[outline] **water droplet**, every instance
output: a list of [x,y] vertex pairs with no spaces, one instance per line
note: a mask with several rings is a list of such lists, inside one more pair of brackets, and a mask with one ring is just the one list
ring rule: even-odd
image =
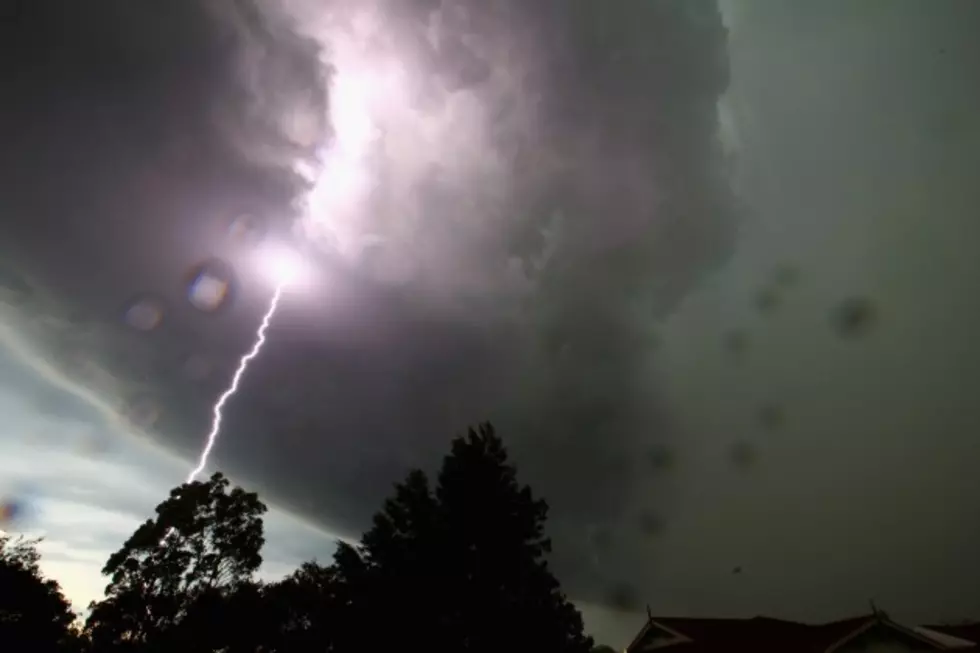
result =
[[676,459],[670,448],[662,444],[652,446],[647,457],[651,467],[656,471],[660,471],[672,468]]
[[23,511],[21,504],[15,498],[5,497],[0,500],[0,526],[6,527],[10,527],[14,526],[16,522],[21,515]]
[[842,337],[859,337],[867,334],[873,327],[877,317],[875,307],[869,299],[860,297],[852,297],[841,302],[832,314],[832,322],[838,334]]
[[202,355],[196,354],[191,354],[185,360],[183,364],[183,372],[189,378],[196,381],[201,381],[209,377],[213,370],[214,366],[207,358]]
[[651,537],[661,535],[665,529],[665,522],[654,512],[649,510],[645,510],[639,514],[637,523],[640,531],[643,535]]
[[201,264],[192,269],[187,291],[188,301],[197,309],[203,312],[213,313],[225,308],[230,305],[234,292],[234,277],[231,267],[220,261],[212,260]]
[[733,329],[726,333],[723,342],[725,349],[734,356],[741,357],[747,351],[749,344],[749,340],[748,336],[743,330],[737,329]]
[[656,351],[660,349],[662,344],[662,339],[660,333],[656,331],[650,331],[647,336],[648,347],[652,350]]
[[82,439],[78,448],[81,454],[87,456],[100,456],[106,454],[110,447],[110,443],[107,437],[99,435],[92,435]]
[[26,282],[21,275],[11,269],[0,267],[0,302],[13,306],[21,306],[33,296],[33,290],[30,285]]
[[772,288],[765,288],[758,293],[756,297],[756,305],[760,312],[765,313],[769,313],[778,308],[781,301],[781,299],[777,291]]
[[785,422],[785,413],[781,406],[772,403],[765,404],[758,409],[758,419],[761,425],[766,429],[773,430],[781,427]]
[[236,243],[247,245],[256,245],[264,238],[266,231],[265,225],[263,221],[251,214],[246,213],[237,216],[231,220],[228,230],[229,237]]
[[165,306],[162,298],[150,295],[140,295],[127,302],[123,314],[124,321],[131,327],[137,330],[147,332],[156,328],[162,323],[165,313]]
[[750,443],[745,441],[737,441],[731,445],[729,453],[731,460],[736,467],[742,468],[746,468],[754,464],[757,458],[756,448]]
[[616,609],[627,612],[635,611],[639,609],[641,601],[637,590],[631,585],[627,583],[619,583],[609,590],[608,603]]
[[33,504],[32,497],[37,496],[24,488],[5,492],[0,496],[0,529],[9,531],[26,529],[36,516],[36,508]]
[[592,545],[597,551],[604,552],[608,551],[612,547],[613,541],[612,531],[605,527],[599,527],[592,532],[590,540]]
[[132,401],[126,409],[126,418],[136,427],[140,429],[148,429],[153,427],[159,419],[161,413],[158,405],[156,401],[149,397],[143,396]]
[[776,284],[784,288],[795,285],[799,279],[799,270],[794,266],[788,263],[778,265],[773,274],[773,277]]

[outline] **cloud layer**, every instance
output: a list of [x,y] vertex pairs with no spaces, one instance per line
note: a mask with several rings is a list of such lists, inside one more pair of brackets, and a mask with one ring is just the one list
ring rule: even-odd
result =
[[[649,603],[671,613],[755,611],[823,619],[864,607],[869,594],[931,619],[909,589],[928,587],[958,614],[973,610],[959,559],[927,543],[925,533],[943,532],[948,553],[976,548],[971,509],[975,382],[973,222],[977,126],[961,108],[973,104],[971,5],[951,3],[926,16],[915,1],[855,9],[853,4],[666,2],[283,2],[276,4],[170,2],[163,8],[119,0],[67,18],[39,0],[15,38],[1,40],[26,65],[1,113],[4,222],[4,322],[27,348],[178,456],[193,457],[207,428],[210,406],[248,345],[268,298],[235,220],[248,213],[251,230],[290,240],[317,264],[311,289],[287,295],[263,354],[230,407],[213,463],[332,531],[355,535],[408,466],[434,467],[453,433],[478,420],[493,419],[510,444],[522,474],[552,505],[556,568],[573,597],[625,610]],[[220,257],[237,277],[235,300],[215,315],[196,312],[186,301],[187,270],[212,257]],[[118,318],[127,301],[148,292],[160,298],[165,320],[148,333],[136,333]]]
[[[30,48],[35,74],[22,83],[17,118],[45,137],[18,173],[26,179],[66,179],[55,196],[26,190],[13,202],[36,217],[17,226],[24,249],[44,258],[26,265],[59,302],[82,306],[101,322],[129,295],[158,292],[171,306],[163,326],[140,342],[95,344],[108,333],[98,325],[79,356],[107,369],[107,392],[163,408],[151,428],[182,453],[197,445],[208,405],[235,353],[245,350],[262,290],[243,283],[237,307],[210,322],[193,315],[180,298],[181,267],[215,254],[239,260],[219,238],[222,220],[245,208],[280,232],[299,207],[302,227],[331,275],[325,297],[297,298],[276,321],[265,357],[228,420],[228,435],[216,458],[342,532],[355,532],[408,465],[432,466],[451,435],[472,421],[491,417],[503,427],[527,476],[551,500],[568,576],[586,560],[593,523],[615,519],[633,487],[623,463],[651,442],[644,432],[668,430],[650,367],[655,325],[731,249],[736,214],[717,137],[715,105],[727,82],[724,27],[709,3],[699,15],[678,4],[647,8],[643,16],[593,16],[590,4],[459,4],[285,5],[272,12],[237,4],[179,2],[151,21],[137,5],[107,2],[104,16],[79,15],[70,32],[41,7],[31,17],[44,37]],[[215,378],[192,386],[173,363],[195,351],[215,362]],[[39,224],[74,234],[53,251]],[[344,172],[360,172],[370,185],[338,191]],[[303,161],[322,174],[300,182]],[[74,275],[93,258],[107,263]],[[683,75],[666,63],[683,59]],[[359,136],[358,111],[368,117]],[[65,148],[83,158],[65,161]]]

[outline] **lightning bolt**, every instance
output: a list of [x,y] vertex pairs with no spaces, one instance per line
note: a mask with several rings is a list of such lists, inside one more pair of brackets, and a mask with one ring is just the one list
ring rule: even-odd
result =
[[277,309],[283,290],[283,285],[278,285],[275,290],[267,310],[256,332],[256,337],[253,348],[241,358],[228,389],[219,397],[213,408],[213,417],[211,427],[197,465],[189,474],[186,481],[188,483],[194,481],[207,465],[208,459],[220,433],[223,416],[222,412],[226,403],[237,391],[241,380],[248,367],[249,363],[258,356],[266,340],[266,332]]

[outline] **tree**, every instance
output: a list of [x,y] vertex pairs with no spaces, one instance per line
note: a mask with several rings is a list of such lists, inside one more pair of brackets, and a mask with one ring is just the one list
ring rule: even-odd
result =
[[166,647],[162,650],[190,652],[254,653],[258,650],[282,650],[268,645],[276,642],[272,635],[276,626],[276,617],[268,609],[267,588],[259,583],[244,582],[232,589],[207,588],[193,598],[179,622],[162,636],[161,643],[166,642]]
[[156,518],[147,520],[106,563],[102,573],[110,578],[105,600],[93,605],[86,627],[96,650],[110,649],[140,651],[160,648],[180,632],[175,628],[194,606],[201,607],[209,596],[229,596],[248,584],[261,563],[261,549],[264,542],[262,515],[267,509],[256,495],[239,488],[229,489],[229,481],[217,472],[209,481],[186,483],[172,490],[169,498],[156,507]]
[[36,547],[38,540],[11,539],[8,535],[0,534],[0,640],[4,649],[30,651],[40,653],[57,653],[76,650],[78,642],[72,627],[75,616],[57,581],[44,579],[39,568],[40,557]]
[[[438,510],[425,473],[417,470],[409,474],[405,482],[396,485],[395,495],[386,501],[381,512],[375,515],[373,527],[363,537],[357,548],[341,542],[334,557],[340,618],[332,635],[338,651],[352,651],[358,640],[366,650],[385,650],[397,646],[415,648],[414,644],[423,642],[429,650],[443,650],[447,632],[439,627],[452,607],[440,594],[442,575],[448,571],[440,568],[441,549],[446,543],[437,530]],[[385,619],[385,628],[377,627],[377,619]]]
[[341,546],[335,558],[338,593],[349,612],[343,623],[362,632],[360,648],[367,650],[423,648],[446,651],[498,652],[502,650],[544,650],[560,653],[589,653],[594,642],[583,634],[582,617],[562,593],[545,560],[552,547],[544,532],[548,504],[534,497],[529,487],[519,485],[503,444],[489,423],[453,441],[451,453],[444,459],[434,491],[422,471],[414,471],[397,487],[357,549]]
[[296,653],[310,651],[326,652],[337,649],[339,645],[338,631],[341,627],[340,620],[343,607],[338,592],[339,585],[336,580],[336,570],[332,567],[326,567],[314,562],[307,562],[291,575],[267,587],[265,597],[265,611],[272,628],[263,639],[269,649],[281,653]]

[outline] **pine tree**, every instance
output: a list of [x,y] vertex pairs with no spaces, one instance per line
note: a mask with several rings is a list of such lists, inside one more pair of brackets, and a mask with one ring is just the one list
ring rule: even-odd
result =
[[559,583],[546,565],[551,543],[544,533],[548,507],[543,500],[535,499],[529,487],[520,485],[502,442],[488,423],[453,441],[451,452],[444,460],[433,492],[424,473],[414,470],[389,499],[362,540],[360,549],[342,548],[335,560],[339,580],[350,598],[351,616],[346,622],[364,633],[363,647],[371,651],[393,646],[444,651],[498,652],[502,650],[547,651],[557,653],[589,653],[593,641],[584,635],[581,616],[560,590]]

